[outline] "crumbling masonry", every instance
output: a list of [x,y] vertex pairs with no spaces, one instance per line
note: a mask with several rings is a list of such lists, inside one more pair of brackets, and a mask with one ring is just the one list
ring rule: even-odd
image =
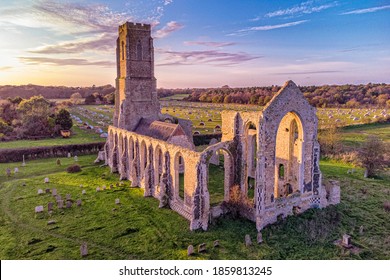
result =
[[[310,208],[319,208],[338,203],[340,198],[340,191],[338,185],[332,185],[326,189],[321,183],[322,177],[319,167],[320,149],[317,139],[317,124],[316,109],[310,106],[298,88],[292,81],[288,81],[261,112],[222,111],[222,141],[211,145],[201,152],[195,151],[192,139],[192,124],[188,121],[161,114],[156,91],[156,81],[154,77],[154,52],[150,25],[142,24],[126,23],[119,27],[119,36],[117,40],[117,70],[114,125],[109,127],[109,134],[105,148],[105,160],[113,172],[119,172],[121,179],[131,180],[132,186],[138,186],[143,189],[145,196],[152,196],[160,200],[160,207],[168,206],[190,221],[190,229],[207,229],[210,220],[223,214],[225,210],[219,205],[210,208],[210,197],[208,188],[209,172],[209,164],[218,164],[218,155],[223,155],[224,175],[223,189],[225,203],[229,201],[233,187],[239,186],[243,208],[242,215],[255,222],[259,231],[267,225],[276,222],[278,218],[302,212]],[[184,174],[184,195],[179,192],[180,174]]]

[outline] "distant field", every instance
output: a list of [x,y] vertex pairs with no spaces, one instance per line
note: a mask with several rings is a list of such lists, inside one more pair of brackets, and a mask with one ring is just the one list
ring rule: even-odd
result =
[[[88,243],[89,254],[85,259],[385,259],[390,260],[390,214],[384,210],[383,203],[390,200],[390,174],[384,174],[381,179],[364,179],[362,169],[356,169],[355,174],[348,174],[349,165],[327,161],[321,161],[321,168],[325,178],[337,179],[341,181],[341,204],[323,209],[314,209],[297,216],[292,216],[262,230],[264,242],[260,245],[255,244],[249,248],[245,247],[244,237],[247,233],[256,241],[256,231],[255,224],[244,219],[222,218],[211,224],[208,231],[189,231],[189,222],[173,211],[166,209],[159,209],[157,199],[144,197],[141,189],[129,187],[129,181],[122,181],[122,185],[111,190],[96,192],[95,187],[119,183],[118,174],[111,174],[108,168],[93,164],[94,156],[79,156],[79,163],[82,167],[82,172],[71,174],[65,172],[66,167],[73,163],[73,159],[61,158],[62,166],[57,166],[54,159],[28,161],[26,167],[21,167],[20,163],[0,164],[0,259],[80,259],[80,246],[84,241]],[[58,210],[55,204],[53,214],[47,214],[47,202],[56,202],[50,194],[37,195],[37,190],[55,187],[63,198],[68,193],[73,200],[82,199],[82,207],[77,207],[74,203],[71,209]],[[361,250],[356,256],[333,245],[333,241],[340,238],[345,233],[352,235],[352,243]],[[211,180],[210,195],[218,200],[223,196],[218,171],[213,167],[210,171]],[[187,257],[187,246],[191,244],[196,246],[202,243],[207,243],[207,252]],[[5,168],[9,167],[13,170],[18,165],[20,172],[15,176],[5,177]],[[44,206],[45,212],[41,215],[35,215],[34,208],[39,205]],[[219,240],[221,247],[213,248],[213,240]],[[44,184],[44,177],[50,178],[50,183]],[[116,197],[120,199],[120,206],[114,203]],[[359,235],[359,229],[362,225],[364,229],[363,234]],[[47,225],[48,220],[54,220],[55,224]]]

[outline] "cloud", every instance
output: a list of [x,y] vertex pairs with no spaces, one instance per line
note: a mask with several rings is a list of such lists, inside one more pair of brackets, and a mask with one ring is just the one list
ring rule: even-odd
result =
[[46,54],[74,53],[81,53],[85,51],[102,51],[113,52],[115,49],[115,43],[116,45],[115,39],[117,35],[114,33],[109,34],[104,33],[92,38],[82,39],[78,39],[71,41],[64,42],[52,45],[48,45],[40,47],[36,49],[28,51],[31,53]]
[[11,69],[14,67],[8,66],[1,66],[0,69],[0,71],[6,71]]
[[345,12],[340,15],[358,14],[370,13],[382,10],[389,9],[390,9],[390,5],[386,5],[384,6],[374,7],[370,8],[354,10],[349,12]]
[[221,42],[203,41],[186,41],[185,40],[184,45],[189,46],[202,46],[218,48],[235,45],[237,44],[233,42]]
[[[313,6],[313,5],[315,1],[306,1],[308,2],[303,2],[300,4],[291,8],[283,9],[272,12],[265,14],[265,17],[269,17],[286,16],[296,15],[309,14],[317,12],[334,7],[338,5],[337,1],[330,3],[318,6]],[[260,17],[255,18],[251,21],[255,21],[260,19]]]
[[41,64],[59,66],[70,66],[68,65],[77,66],[84,66],[88,65],[88,66],[92,65],[108,67],[112,67],[116,65],[115,62],[107,61],[89,61],[85,59],[80,59],[76,58],[72,59],[52,58],[42,57],[19,57],[20,60],[24,63],[31,65],[39,65]]
[[332,70],[324,70],[318,71],[314,70],[312,71],[290,72],[286,72],[272,73],[275,75],[295,75],[318,74],[323,74],[336,73],[340,73],[344,71]]
[[163,38],[174,32],[183,28],[185,26],[175,21],[169,21],[164,27],[160,29],[155,32],[153,37],[159,39]]
[[158,52],[166,56],[164,60],[156,65],[158,66],[179,65],[207,64],[217,66],[229,66],[260,58],[262,56],[254,56],[243,52],[235,53],[223,52],[214,50],[200,51],[187,51],[189,52],[170,51],[158,50]]
[[168,5],[174,2],[172,1],[174,0],[164,0],[164,4],[163,2],[164,5]]
[[245,34],[252,31],[266,31],[276,29],[284,28],[299,25],[307,22],[310,20],[300,20],[302,21],[298,21],[281,24],[275,25],[267,25],[251,27],[239,30],[236,32],[229,34],[230,35],[236,35]]

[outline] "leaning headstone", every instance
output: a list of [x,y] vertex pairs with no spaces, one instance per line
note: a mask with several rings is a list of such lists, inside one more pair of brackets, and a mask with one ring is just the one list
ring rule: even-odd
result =
[[42,189],[38,189],[38,195],[40,195],[44,193]]
[[82,190],[82,194],[85,195],[86,194],[86,190]]
[[63,200],[62,199],[61,195],[57,195],[56,198],[57,203],[59,200]]
[[245,235],[245,246],[248,247],[252,245],[252,243],[250,235],[246,234],[248,235]]
[[45,191],[46,194],[50,193],[50,188],[46,188]]
[[215,240],[213,243],[214,248],[215,247],[219,247],[220,243],[219,245],[219,240]]
[[97,187],[96,190],[96,192],[99,192],[100,191],[100,187]]
[[44,183],[49,183],[49,178],[47,176],[44,180]]
[[48,205],[48,211],[52,211],[53,209],[54,203],[53,202],[49,202]]
[[76,204],[78,207],[82,205],[82,200],[80,199],[76,201]]
[[342,243],[340,244],[344,247],[349,248],[351,247],[351,236],[350,236],[347,234],[343,234],[342,239]]
[[58,209],[62,209],[64,206],[64,201],[63,200],[59,200],[58,199],[57,204]]
[[189,256],[193,254],[194,253],[194,249],[193,245],[189,245],[187,249],[187,256]]
[[70,194],[66,194],[66,200],[70,200],[71,199],[71,195]]
[[206,243],[201,243],[203,244],[199,244],[198,247],[198,253],[200,253],[206,251]]
[[361,226],[360,226],[359,230],[359,234],[362,235],[363,235],[364,231],[364,229],[363,225]]
[[260,232],[258,232],[257,237],[257,243],[259,244],[263,242],[263,240],[262,233]]
[[115,204],[120,204],[120,201],[118,197],[116,200],[115,198]]
[[69,199],[67,202],[66,200],[66,208],[71,208],[72,207],[72,203]]
[[80,251],[81,257],[84,257],[88,255],[88,249],[87,244],[85,241],[80,247]]
[[52,196],[57,196],[57,189],[53,188],[55,189],[52,189]]
[[42,213],[44,211],[44,207],[42,206],[36,206],[35,209],[35,213]]

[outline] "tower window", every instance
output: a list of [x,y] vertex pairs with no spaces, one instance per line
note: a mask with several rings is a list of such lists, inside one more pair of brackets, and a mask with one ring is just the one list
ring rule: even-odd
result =
[[139,39],[136,47],[137,60],[142,60],[142,45],[140,40]]
[[279,164],[279,170],[278,175],[279,179],[284,179],[284,172],[285,174],[284,166],[283,164]]
[[123,40],[122,43],[122,53],[121,51],[122,56],[122,60],[126,59],[125,58],[125,46]]

